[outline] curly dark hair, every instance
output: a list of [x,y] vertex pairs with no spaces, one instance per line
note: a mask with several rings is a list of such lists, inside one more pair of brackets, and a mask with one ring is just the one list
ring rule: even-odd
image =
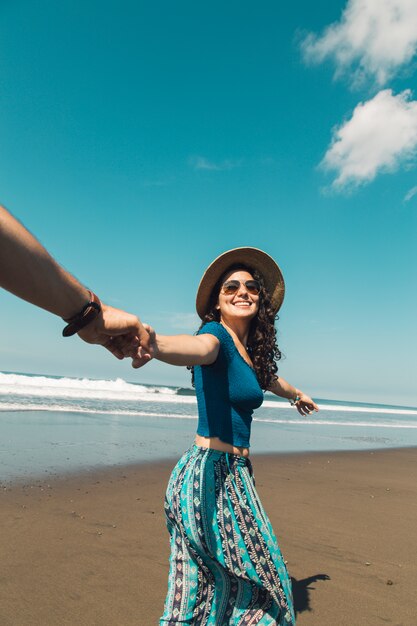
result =
[[[234,264],[221,276],[212,291],[207,312],[198,330],[202,328],[206,323],[213,321],[220,322],[220,312],[216,307],[221,287],[227,275],[234,271],[244,270],[248,272],[259,282],[261,287],[259,295],[259,307],[257,315],[252,319],[249,331],[247,348],[253,364],[258,381],[262,389],[267,390],[275,380],[278,369],[277,362],[282,356],[277,344],[275,322],[278,318],[271,305],[270,297],[265,287],[262,275],[257,271],[243,264]],[[192,374],[192,384],[194,387],[194,367],[189,367]]]

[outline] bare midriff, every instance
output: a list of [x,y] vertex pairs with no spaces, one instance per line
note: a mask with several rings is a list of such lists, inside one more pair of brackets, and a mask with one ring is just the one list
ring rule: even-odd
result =
[[195,440],[196,445],[200,447],[215,449],[216,450],[242,456],[247,458],[249,455],[249,448],[241,447],[237,447],[230,444],[224,442],[217,437],[205,437],[197,434]]

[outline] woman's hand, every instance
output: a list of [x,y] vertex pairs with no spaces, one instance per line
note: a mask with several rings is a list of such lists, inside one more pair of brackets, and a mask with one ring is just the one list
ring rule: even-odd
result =
[[308,396],[302,392],[298,394],[298,400],[294,404],[298,412],[303,416],[310,415],[314,411],[318,412],[319,408],[318,405]]
[[318,412],[319,408],[317,405],[312,399],[297,388],[293,386],[281,377],[276,377],[268,390],[280,397],[285,398],[290,401],[292,405],[296,406],[299,413],[303,416],[308,415],[314,411]]
[[132,355],[132,367],[136,369],[141,367],[147,363],[154,358],[157,358],[158,353],[158,349],[155,330],[148,324],[144,323],[143,326],[145,330],[149,335],[148,343],[149,349],[147,350],[143,349],[140,345],[137,349],[136,354]]

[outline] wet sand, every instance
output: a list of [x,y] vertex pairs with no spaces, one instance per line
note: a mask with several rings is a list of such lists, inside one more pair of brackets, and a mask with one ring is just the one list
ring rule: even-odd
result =
[[[45,479],[3,484],[1,488],[0,591],[0,625],[52,625],[149,626],[158,624],[165,596],[169,548],[163,510],[163,495],[174,461]],[[264,456],[253,456],[256,483],[266,510],[272,522],[293,579],[298,626],[371,626],[376,625],[412,626],[417,624],[417,449]]]

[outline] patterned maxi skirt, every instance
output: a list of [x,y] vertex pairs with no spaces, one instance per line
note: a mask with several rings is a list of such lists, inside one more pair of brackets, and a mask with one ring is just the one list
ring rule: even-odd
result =
[[166,494],[165,507],[171,544],[170,567],[167,596],[160,626],[293,626],[295,622],[290,579],[271,525],[256,492],[251,462],[243,457],[193,445],[181,458],[172,472]]

